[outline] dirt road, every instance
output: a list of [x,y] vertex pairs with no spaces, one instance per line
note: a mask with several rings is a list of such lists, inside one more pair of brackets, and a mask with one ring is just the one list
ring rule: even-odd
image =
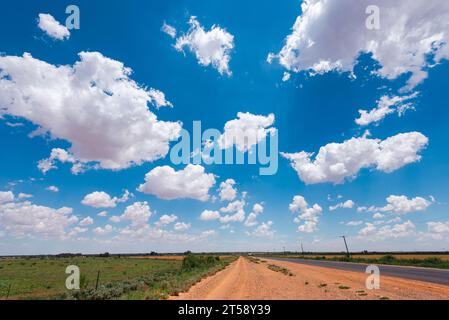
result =
[[[313,299],[377,299],[449,299],[449,286],[440,285],[391,277],[381,277],[381,290],[367,290],[365,286],[366,275],[356,272],[339,270],[266,259],[256,262],[241,257],[224,270],[211,277],[205,279],[193,287],[186,293],[182,293],[177,297],[171,299],[189,300],[193,299],[210,300],[281,299],[281,300],[296,299],[308,300]],[[288,269],[292,275],[287,275],[281,272],[276,272],[267,267],[271,264]]]

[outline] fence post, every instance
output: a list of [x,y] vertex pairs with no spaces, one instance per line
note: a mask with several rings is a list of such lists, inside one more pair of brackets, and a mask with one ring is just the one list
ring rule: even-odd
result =
[[9,284],[8,290],[7,293],[6,300],[8,300],[10,293],[12,284]]
[[95,290],[97,291],[98,287],[100,274],[100,270],[98,270],[96,282]]

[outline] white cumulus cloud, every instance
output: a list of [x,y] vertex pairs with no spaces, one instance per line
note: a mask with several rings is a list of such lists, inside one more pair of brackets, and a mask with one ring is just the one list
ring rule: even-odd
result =
[[[398,0],[394,1],[386,0],[361,0],[357,1],[349,0],[306,0],[301,5],[302,13],[297,19],[290,35],[286,38],[285,45],[277,56],[281,65],[293,72],[309,71],[313,74],[320,74],[335,70],[342,72],[353,72],[358,58],[361,53],[369,53],[380,65],[380,69],[375,72],[380,76],[389,79],[395,79],[402,75],[410,74],[406,87],[410,89],[414,87],[427,77],[427,68],[433,64],[449,58],[449,2],[436,0],[415,0],[411,6],[410,0]],[[368,15],[364,13],[369,5],[377,5],[380,11],[380,30],[370,30],[365,26]],[[270,60],[274,59],[271,54]]]
[[268,134],[272,135],[276,132],[276,128],[272,127],[275,120],[274,114],[270,114],[267,116],[259,115],[255,115],[248,112],[247,113],[239,112],[236,119],[226,122],[223,134],[218,139],[218,143],[221,149],[226,149],[235,145],[238,150],[242,152],[245,152],[251,149],[251,147],[257,144],[266,138]]
[[331,206],[329,207],[329,211],[334,211],[338,209],[351,209],[353,208],[355,204],[354,201],[350,200],[347,200],[347,201],[339,203],[333,206]]
[[0,204],[14,201],[14,197],[15,199],[13,192],[9,191],[5,191],[7,192],[0,192]]
[[215,183],[215,178],[213,174],[206,174],[203,166],[189,164],[183,170],[175,171],[172,167],[166,166],[161,166],[155,168],[145,175],[145,183],[140,185],[138,189],[141,192],[154,195],[161,199],[169,200],[178,199],[197,199],[195,200],[205,201],[209,199],[209,190]]
[[124,193],[120,198],[114,197],[113,198],[107,193],[103,191],[96,191],[86,195],[81,202],[84,205],[96,208],[115,208],[118,203],[122,203],[128,201],[131,194],[126,189]]
[[373,241],[377,240],[381,240],[394,239],[408,237],[412,236],[416,234],[416,226],[410,221],[405,221],[407,222],[390,225],[386,225],[381,227],[380,228],[371,223],[366,223],[364,228],[359,231],[359,238],[366,238]]
[[80,60],[73,65],[56,66],[34,58],[26,52],[23,57],[11,56],[0,56],[0,116],[4,114],[27,119],[39,127],[32,135],[44,135],[49,134],[52,138],[65,140],[71,143],[71,147],[64,153],[57,151],[38,165],[43,172],[55,168],[55,161],[73,163],[72,172],[78,173],[88,168],[95,168],[121,170],[165,157],[169,150],[169,143],[179,138],[181,127],[181,123],[160,121],[148,107],[149,102],[159,107],[165,103],[161,92],[152,89],[148,90],[129,78],[133,71],[121,62],[105,57],[100,52],[80,52]]
[[150,207],[148,203],[149,202],[143,201],[145,202],[136,202],[126,208],[124,213],[121,216],[121,220],[127,221],[125,220],[127,220],[131,222],[131,226],[136,227],[140,227],[145,225],[151,216],[152,214]]
[[322,208],[318,204],[314,204],[311,208],[308,204],[304,197],[299,195],[295,195],[293,199],[289,206],[289,210],[293,213],[300,213],[294,220],[295,223],[302,223],[298,228],[298,232],[308,233],[312,233],[318,230],[317,226],[319,221],[319,217],[322,213]]
[[110,225],[106,225],[106,226],[102,228],[103,227],[98,227],[93,230],[94,233],[99,236],[103,236],[108,234],[112,232],[115,229]]
[[248,232],[248,234],[257,237],[272,237],[275,233],[275,232],[272,228],[273,224],[275,224],[271,221],[269,221],[267,222],[262,223],[252,232]]
[[69,38],[70,37],[70,33],[68,29],[64,26],[59,23],[53,16],[49,14],[45,14],[41,13],[40,15],[39,13],[38,23],[38,27],[43,31],[49,36],[54,39],[60,40],[64,40]]
[[83,219],[79,222],[80,227],[81,226],[86,226],[91,225],[95,222],[94,221],[91,217],[87,217]]
[[449,221],[445,222],[427,222],[428,232],[436,234],[449,234]]
[[226,224],[232,222],[243,222],[245,219],[245,213],[244,208],[246,204],[246,202],[243,198],[242,200],[237,200],[228,204],[227,206],[220,208],[220,212],[224,213],[228,213],[225,215],[220,217],[219,219],[222,224]]
[[158,222],[156,222],[157,227],[158,226],[162,226],[170,224],[176,221],[178,218],[177,216],[172,214],[173,215],[164,215],[160,217]]
[[313,153],[308,153],[303,151],[298,153],[281,153],[283,157],[291,161],[291,165],[297,172],[301,180],[307,184],[313,184],[329,182],[336,184],[343,183],[345,179],[355,177],[361,169],[368,168],[374,168],[383,172],[390,173],[408,164],[416,162],[422,158],[418,153],[428,145],[428,138],[419,132],[411,132],[396,135],[383,140],[369,138],[365,136],[357,138],[353,138],[342,143],[332,143],[321,147],[318,153],[312,161]]
[[204,221],[208,221],[217,220],[220,218],[220,214],[219,211],[205,210],[201,213],[200,218],[200,220]]
[[68,228],[78,222],[78,218],[72,214],[73,209],[65,207],[59,209],[55,209],[44,206],[36,205],[28,201],[15,203],[13,202],[0,204],[0,230],[15,237],[36,236],[40,236],[44,238],[63,238],[68,236]]
[[253,209],[252,210],[249,214],[244,224],[247,227],[252,227],[258,224],[257,219],[260,214],[263,213],[264,209],[263,205],[258,203],[257,203],[253,205]]
[[199,64],[203,66],[207,66],[212,65],[221,75],[225,74],[230,76],[232,73],[229,66],[231,52],[234,47],[234,36],[218,26],[213,25],[209,31],[205,30],[198,21],[196,17],[192,16],[189,21],[190,27],[187,33],[177,38],[176,41],[175,48],[182,53],[186,46],[191,52],[195,54]]
[[174,230],[177,231],[185,231],[189,229],[190,229],[191,225],[192,224],[188,223],[190,224],[182,222],[177,222],[174,227]]
[[33,197],[33,195],[32,194],[20,193],[18,195],[18,199],[28,199]]
[[48,191],[55,192],[55,193],[59,192],[59,188],[56,186],[50,186],[45,189]]
[[221,183],[220,185],[219,192],[219,196],[221,201],[232,201],[236,198],[237,194],[237,190],[234,187],[236,183],[235,180],[231,179],[227,179],[227,180]]
[[369,206],[371,207],[359,207],[358,210],[360,212],[377,212],[377,217],[378,218],[384,217],[379,212],[388,212],[398,214],[405,214],[414,212],[424,211],[435,202],[432,196],[430,200],[420,197],[409,198],[404,195],[391,195],[386,198],[387,204],[382,207]]

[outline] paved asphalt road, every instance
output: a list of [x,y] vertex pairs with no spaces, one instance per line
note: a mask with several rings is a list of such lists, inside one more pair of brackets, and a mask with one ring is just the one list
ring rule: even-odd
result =
[[[449,270],[425,268],[410,267],[383,265],[378,265],[381,275],[397,277],[410,279],[428,282],[445,285],[449,285]],[[315,266],[337,269],[365,273],[368,264],[331,261],[285,258],[271,258],[269,259],[298,263]]]

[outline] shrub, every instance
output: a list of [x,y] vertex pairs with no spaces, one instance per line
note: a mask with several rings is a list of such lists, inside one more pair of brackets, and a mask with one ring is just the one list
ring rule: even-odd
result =
[[395,261],[397,259],[394,256],[390,255],[385,255],[387,256],[383,256],[382,258],[378,259],[385,262],[390,262],[390,263]]
[[219,261],[219,257],[213,256],[199,256],[191,254],[188,254],[183,260],[182,266],[182,270],[189,270],[197,268],[201,268],[213,265],[218,261]]

